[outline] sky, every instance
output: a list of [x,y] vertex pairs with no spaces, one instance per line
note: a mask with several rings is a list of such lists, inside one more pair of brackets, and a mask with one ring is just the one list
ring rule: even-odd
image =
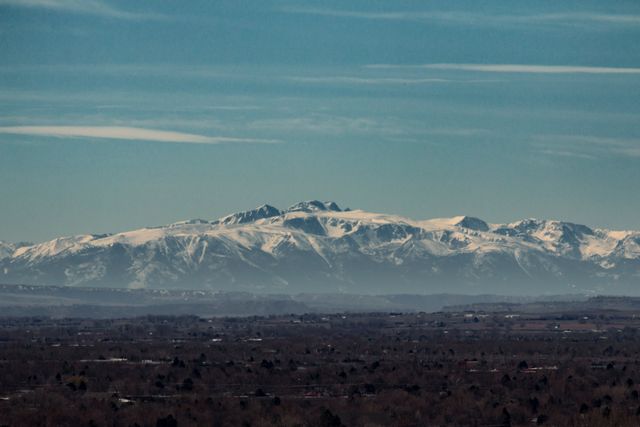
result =
[[37,242],[65,235],[114,232],[194,218],[211,219],[266,203],[283,208],[304,199],[334,200],[344,207],[404,215],[416,219],[472,214],[494,224],[532,217],[564,220],[613,229],[640,229],[640,2],[616,0],[404,1],[166,0],[0,0],[0,240]]

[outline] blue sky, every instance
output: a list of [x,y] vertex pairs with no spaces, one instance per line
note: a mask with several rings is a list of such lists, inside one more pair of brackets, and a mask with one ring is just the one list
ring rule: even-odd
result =
[[425,218],[469,214],[497,223],[528,217],[565,219],[598,227],[640,230],[640,4],[636,1],[281,1],[228,1],[0,0],[0,241],[38,241],[69,234],[111,232],[199,217],[210,219],[267,202],[282,207],[307,199],[329,199],[349,207]]

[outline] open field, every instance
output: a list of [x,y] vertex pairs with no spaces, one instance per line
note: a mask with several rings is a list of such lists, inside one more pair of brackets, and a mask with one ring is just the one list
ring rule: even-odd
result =
[[368,426],[471,425],[484,426],[535,425],[599,426],[610,425],[637,425],[640,421],[640,336],[637,331],[640,319],[634,311],[607,310],[533,313],[514,310],[507,312],[461,311],[427,314],[384,313],[289,315],[238,318],[148,317],[121,320],[24,318],[4,318],[0,323],[0,425],[15,426],[173,426],[211,425],[280,426]]

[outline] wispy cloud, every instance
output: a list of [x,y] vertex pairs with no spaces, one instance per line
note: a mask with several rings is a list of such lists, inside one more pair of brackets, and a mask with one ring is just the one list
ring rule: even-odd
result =
[[413,78],[391,77],[365,77],[343,76],[330,76],[308,77],[293,76],[288,78],[290,81],[302,83],[319,84],[335,84],[358,85],[405,85],[409,86],[418,85],[424,85],[450,83],[491,83],[498,82],[498,80],[480,80],[476,79],[472,80],[433,78]]
[[382,124],[378,121],[372,118],[362,117],[349,117],[318,115],[314,115],[309,117],[296,117],[265,119],[257,120],[247,125],[251,128],[262,131],[293,132],[303,132],[306,134],[321,134],[332,135],[382,133],[394,133],[399,131],[387,124]]
[[[318,15],[332,17],[338,17],[377,20],[435,20],[433,19],[444,20],[459,19],[462,15],[458,13],[436,12],[420,12],[398,11],[373,12],[318,8],[300,7],[287,7],[282,10],[288,13]],[[472,16],[474,15],[462,14]]]
[[388,21],[434,22],[475,25],[480,26],[541,24],[560,25],[575,25],[593,23],[600,24],[633,26],[640,23],[640,15],[592,13],[586,12],[564,13],[531,14],[527,15],[502,15],[453,11],[412,11],[408,10],[366,11],[359,11],[339,9],[303,7],[286,7],[281,10],[288,13],[305,14],[332,17]]
[[222,136],[209,136],[187,133],[131,127],[105,126],[5,126],[0,128],[0,134],[29,135],[35,136],[58,137],[86,138],[148,141],[178,143],[205,144],[232,143],[278,143],[278,140],[228,137]]
[[148,13],[137,13],[123,10],[115,7],[101,0],[0,0],[0,6],[5,6],[35,8],[47,9],[75,13],[95,15],[111,18],[133,20],[148,20],[162,19],[167,18],[161,15]]
[[461,126],[453,128],[441,127],[429,127],[422,121],[390,116],[373,116],[347,117],[342,115],[326,114],[311,114],[304,116],[262,119],[247,123],[248,128],[261,132],[280,134],[299,134],[309,137],[329,136],[336,137],[365,137],[369,140],[382,140],[402,142],[436,142],[444,140],[474,140],[495,134],[491,129],[465,127]]
[[539,152],[545,154],[586,158],[591,159],[595,159],[607,155],[614,155],[627,157],[640,158],[640,139],[630,138],[625,138],[607,137],[587,135],[568,135],[561,134],[557,135],[536,135],[533,139],[536,146],[540,147]]
[[460,127],[458,128],[434,128],[425,130],[424,133],[428,135],[444,136],[459,137],[466,137],[485,136],[494,133],[488,129],[476,128],[466,128]]
[[582,159],[589,160],[596,160],[597,158],[596,156],[589,154],[574,151],[566,150],[543,149],[541,150],[537,150],[538,153],[555,157],[566,157]]
[[530,15],[527,19],[552,22],[560,22],[564,21],[568,22],[575,21],[591,22],[617,24],[636,25],[640,23],[640,15],[622,14],[585,13],[557,13],[553,14]]
[[516,64],[475,64],[453,63],[439,63],[437,64],[403,65],[387,64],[371,64],[366,66],[366,68],[381,69],[417,69],[440,70],[469,71],[473,71],[491,73],[521,73],[544,74],[640,74],[640,68],[610,67],[584,66],[558,65],[538,65]]
[[295,77],[289,77],[290,81],[305,83],[330,84],[349,84],[372,85],[417,85],[422,84],[445,83],[453,82],[452,80],[436,78],[387,78],[365,77],[336,76],[316,77]]

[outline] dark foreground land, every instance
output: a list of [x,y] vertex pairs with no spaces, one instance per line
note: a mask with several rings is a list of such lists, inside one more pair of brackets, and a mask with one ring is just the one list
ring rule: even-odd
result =
[[508,312],[452,311],[447,313],[294,315],[242,318],[148,317],[122,320],[19,318],[0,320],[0,425],[17,426],[386,426],[458,425],[471,426],[544,425],[569,426],[640,425],[640,336],[637,330],[640,320],[633,311],[602,310],[536,314],[511,307]]

